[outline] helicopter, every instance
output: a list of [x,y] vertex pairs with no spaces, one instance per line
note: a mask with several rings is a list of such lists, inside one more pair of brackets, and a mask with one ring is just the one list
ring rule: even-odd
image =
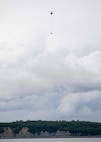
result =
[[[50,14],[52,16],[54,12],[55,11],[51,11]],[[51,22],[51,29],[52,27],[52,20]],[[53,34],[53,32],[49,33],[52,34]]]

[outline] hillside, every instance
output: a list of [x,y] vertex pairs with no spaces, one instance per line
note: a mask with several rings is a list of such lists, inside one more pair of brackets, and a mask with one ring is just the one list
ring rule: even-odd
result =
[[63,137],[80,136],[101,136],[101,123],[94,122],[78,121],[47,121],[43,121],[39,120],[41,121],[19,121],[8,123],[0,123],[0,138],[26,138],[43,137]]

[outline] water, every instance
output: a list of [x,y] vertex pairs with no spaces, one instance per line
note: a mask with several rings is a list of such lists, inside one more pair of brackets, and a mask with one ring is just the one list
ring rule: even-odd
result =
[[41,139],[42,138],[38,139],[0,139],[0,142],[101,142],[101,138],[55,138],[57,139],[53,138],[47,139],[48,138],[43,139],[45,138]]

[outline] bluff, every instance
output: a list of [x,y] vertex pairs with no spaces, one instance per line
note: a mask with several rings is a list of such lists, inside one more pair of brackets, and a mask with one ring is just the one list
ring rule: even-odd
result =
[[43,132],[42,130],[39,135],[38,133],[33,134],[29,132],[27,127],[23,127],[18,134],[14,134],[11,128],[7,127],[8,128],[4,128],[4,132],[0,134],[0,138],[47,138],[56,137],[54,138],[59,137],[69,137],[70,135],[71,134],[67,131],[68,132],[64,131],[58,131],[55,133],[50,133],[46,131]]

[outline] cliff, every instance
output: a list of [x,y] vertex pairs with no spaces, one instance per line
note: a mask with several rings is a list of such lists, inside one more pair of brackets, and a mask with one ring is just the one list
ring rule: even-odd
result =
[[58,137],[69,137],[70,135],[71,134],[67,131],[59,131],[59,130],[55,133],[50,133],[46,131],[43,132],[42,130],[40,134],[37,133],[33,134],[29,132],[27,127],[22,128],[18,134],[14,134],[13,130],[11,128],[7,127],[5,129],[4,127],[4,132],[2,133],[0,133],[0,138],[43,138]]

